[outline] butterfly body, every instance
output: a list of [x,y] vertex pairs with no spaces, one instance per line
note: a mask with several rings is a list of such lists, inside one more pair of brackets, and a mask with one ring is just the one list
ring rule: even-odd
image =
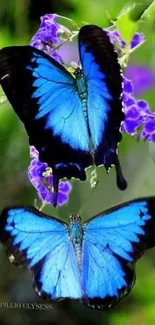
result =
[[53,217],[49,217],[33,208],[17,207],[4,210],[1,216],[0,231],[0,241],[7,249],[9,255],[14,256],[14,263],[25,266],[32,271],[36,290],[42,297],[51,301],[55,301],[66,298],[79,300],[89,307],[99,309],[109,308],[117,303],[130,292],[135,282],[135,263],[147,249],[155,246],[155,197],[151,197],[127,202],[121,205],[108,210],[94,217],[87,222],[82,224],[80,217],[75,215],[70,217],[69,225]]
[[89,25],[81,28],[78,41],[81,66],[75,70],[74,77],[59,63],[41,51],[29,46],[21,46],[4,48],[0,52],[0,82],[2,87],[15,111],[25,126],[29,139],[29,143],[34,146],[39,152],[39,159],[47,164],[52,168],[54,180],[55,204],[56,200],[59,180],[65,177],[69,179],[73,177],[82,180],[86,179],[85,169],[94,164],[97,166],[104,165],[107,171],[113,165],[115,165],[117,177],[117,184],[120,189],[124,190],[127,184],[122,174],[117,155],[117,146],[121,139],[120,127],[124,117],[122,99],[122,78],[117,55],[105,31],[94,25]]
[[75,254],[76,256],[77,262],[79,269],[80,270],[81,270],[82,258],[82,250],[83,232],[83,228],[81,222],[81,218],[78,216],[74,215],[70,217],[70,221],[68,227],[69,235],[73,245]]
[[76,83],[79,96],[81,100],[82,106],[83,111],[85,119],[86,119],[88,129],[88,133],[90,132],[89,129],[88,119],[88,115],[87,98],[87,86],[86,82],[84,78],[84,76],[81,69],[77,68],[74,73],[74,74],[76,78]]

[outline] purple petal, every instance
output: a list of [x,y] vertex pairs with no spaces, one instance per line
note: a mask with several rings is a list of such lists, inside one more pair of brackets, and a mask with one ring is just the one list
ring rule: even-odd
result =
[[125,70],[125,76],[131,80],[132,80],[134,94],[137,95],[138,95],[146,91],[155,85],[155,72],[151,70],[148,66],[144,66],[133,64],[131,65],[129,65]]
[[150,134],[151,133],[155,132],[155,120],[151,120],[147,122],[146,121],[144,128],[145,132]]
[[51,175],[47,178],[48,180],[48,186],[52,186],[53,184],[53,175]]
[[66,203],[67,203],[68,199],[68,194],[64,192],[61,192],[60,190],[58,197],[58,205],[60,206]]
[[132,105],[134,106],[131,106],[131,108],[129,108],[125,115],[126,117],[126,119],[131,119],[135,120],[139,119],[140,115],[138,108],[136,105]]
[[41,50],[43,49],[43,45],[41,40],[36,37],[36,35],[31,39],[30,44],[31,46]]
[[120,47],[125,47],[126,43],[122,40],[121,36],[118,30],[108,31],[110,30],[106,31],[109,37],[112,44],[114,44],[116,41],[120,43],[119,44],[122,46]]
[[55,22],[58,16],[55,14],[46,14],[43,16],[41,16],[41,23],[40,27],[42,28],[43,27],[50,26],[54,24],[55,24]]
[[43,191],[38,191],[38,194],[41,200],[44,202],[48,204],[53,204],[54,198],[54,193],[49,191],[50,190],[41,190]]
[[53,39],[57,38],[57,36],[54,30],[54,34],[50,28],[49,29],[47,28],[43,28],[41,29],[40,29],[38,34],[38,38],[42,40],[41,41],[46,43],[51,42],[53,43]]
[[133,92],[133,88],[131,80],[130,80],[125,77],[123,77],[123,81],[124,85],[123,89],[124,93],[132,94],[131,93]]
[[123,91],[122,98],[123,102],[127,101],[128,99],[128,94],[124,92]]
[[42,193],[46,192],[47,194],[49,191],[45,186],[42,182],[41,184],[39,177],[37,182],[37,179],[36,181],[34,180],[33,184],[32,182],[33,185],[42,196]]
[[147,139],[148,134],[146,133],[144,129],[141,131],[141,138],[145,140],[146,139]]
[[154,132],[151,136],[150,141],[155,142],[155,134]]
[[28,169],[28,175],[31,177],[44,177],[42,176],[47,166],[47,164],[45,163],[41,163],[39,160],[33,159],[30,164],[29,168]]
[[142,41],[143,43],[144,37],[143,35],[139,33],[135,33],[135,35],[134,35],[132,40],[131,43],[131,49],[135,47],[141,43]]
[[39,154],[39,153],[34,146],[30,146],[30,157],[33,158],[38,158]]
[[137,120],[135,121],[130,119],[126,119],[123,124],[123,127],[126,132],[133,135],[138,127],[140,126],[139,120]]
[[[48,195],[50,192],[46,189],[45,188],[43,189],[39,191],[38,190],[38,195],[40,199],[44,202],[47,202],[49,197]],[[53,193],[52,194],[53,196]]]
[[137,104],[142,114],[144,112],[150,114],[151,112],[150,108],[148,104],[145,100],[139,100],[138,99]]
[[125,97],[124,104],[127,106],[125,107],[129,107],[135,104],[136,102],[135,98],[129,95],[125,94],[126,95]]
[[59,190],[65,192],[70,192],[72,187],[70,183],[66,181],[67,182],[60,182],[59,186]]
[[38,49],[38,46],[41,47],[41,43],[42,45],[42,47],[46,45],[42,43],[44,43],[48,43],[51,42],[53,44],[57,44],[59,43],[59,39],[57,35],[57,28],[54,26],[50,27],[49,29],[49,27],[43,28],[43,27],[39,29],[33,37],[30,43],[30,45],[35,47],[36,44]]

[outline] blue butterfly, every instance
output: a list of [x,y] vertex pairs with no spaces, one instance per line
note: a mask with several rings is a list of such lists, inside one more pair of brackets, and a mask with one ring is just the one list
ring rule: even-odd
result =
[[155,197],[144,198],[128,202],[108,210],[94,217],[90,220],[82,225],[80,216],[76,215],[72,215],[68,224],[46,215],[30,207],[18,207],[6,209],[2,212],[0,223],[0,242],[7,247],[9,256],[17,264],[23,265],[32,271],[36,290],[39,295],[51,301],[55,301],[66,298],[79,300],[89,307],[99,309],[109,308],[117,303],[131,291],[135,281],[135,262],[144,252],[147,249],[155,246]]
[[91,165],[104,165],[107,172],[113,163],[116,167],[117,181],[118,187],[123,190],[128,186],[122,174],[117,154],[117,146],[121,139],[120,127],[121,123],[124,119],[124,114],[122,111],[122,78],[117,55],[105,31],[98,27],[93,25],[88,25],[81,28],[78,41],[79,45],[79,52],[82,69],[78,67],[75,71],[73,76],[59,63],[41,51],[29,46],[20,46],[3,48],[0,52],[0,81],[1,85],[16,113],[24,124],[29,137],[29,141],[39,152],[39,156],[40,160],[47,163],[53,170],[54,181],[55,203],[56,204],[58,185],[59,180],[64,177],[70,178],[74,177],[84,181],[86,177],[85,169]]

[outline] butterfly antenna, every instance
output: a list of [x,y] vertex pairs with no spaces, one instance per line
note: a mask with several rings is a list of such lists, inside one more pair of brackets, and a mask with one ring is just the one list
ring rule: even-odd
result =
[[53,206],[56,207],[57,207],[57,201],[58,195],[58,191],[59,179],[58,181],[56,174],[55,176],[53,172],[53,182],[54,196]]
[[117,185],[120,190],[125,190],[127,187],[127,182],[124,177],[122,172],[119,160],[117,154],[116,156],[116,160],[115,165],[116,175]]

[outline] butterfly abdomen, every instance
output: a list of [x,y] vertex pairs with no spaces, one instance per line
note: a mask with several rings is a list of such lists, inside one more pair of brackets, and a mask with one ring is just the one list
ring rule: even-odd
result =
[[76,82],[78,94],[81,100],[82,104],[83,112],[87,123],[88,123],[88,119],[87,102],[87,85],[85,80],[81,69],[78,68],[75,70]]
[[81,224],[81,220],[80,216],[76,215],[72,215],[70,218],[70,223],[68,227],[70,238],[72,242],[74,249],[75,254],[79,268],[80,269],[81,269],[82,255],[82,247],[83,233],[83,229]]

